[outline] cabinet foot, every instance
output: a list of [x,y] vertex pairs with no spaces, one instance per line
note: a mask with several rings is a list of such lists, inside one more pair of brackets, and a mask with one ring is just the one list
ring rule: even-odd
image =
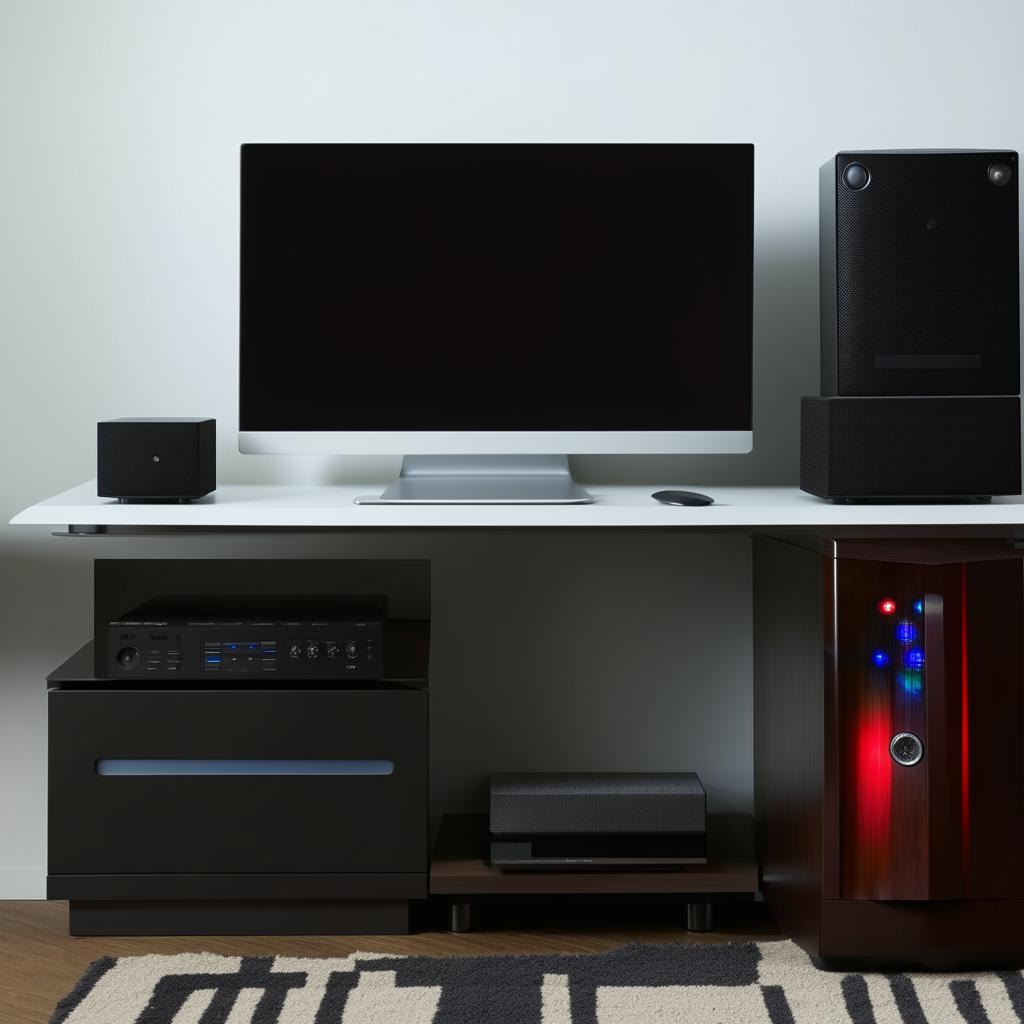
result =
[[471,899],[449,899],[447,908],[448,922],[448,930],[453,933],[462,933],[471,931],[473,927],[473,908]]
[[705,932],[713,929],[713,903],[709,901],[703,902],[688,902],[687,907],[687,930],[694,932]]

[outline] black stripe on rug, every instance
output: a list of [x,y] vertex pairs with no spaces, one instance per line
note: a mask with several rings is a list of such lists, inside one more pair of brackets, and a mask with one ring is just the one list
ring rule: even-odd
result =
[[974,980],[952,980],[949,985],[958,1009],[967,1024],[991,1024],[990,1019],[983,1006]]
[[911,979],[904,975],[889,975],[888,980],[898,1010],[901,1016],[903,1024],[928,1024],[928,1022]]
[[117,962],[116,958],[110,957],[103,957],[90,964],[71,992],[59,1002],[50,1018],[49,1024],[62,1024],[78,1006],[86,999],[97,983]]
[[1024,1022],[1024,978],[1019,970],[998,972],[998,976],[1005,986],[1010,1003],[1019,1021]]
[[876,1024],[875,1017],[865,978],[858,974],[850,974],[843,978],[841,988],[845,1002],[846,1008],[852,1024]]
[[795,1024],[791,1009],[786,998],[783,988],[779,985],[762,985],[762,994],[771,1024]]

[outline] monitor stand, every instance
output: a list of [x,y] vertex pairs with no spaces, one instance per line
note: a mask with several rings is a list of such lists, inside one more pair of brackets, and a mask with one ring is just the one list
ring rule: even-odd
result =
[[356,504],[541,504],[590,503],[595,499],[573,480],[566,455],[406,455],[403,460],[399,479],[380,495],[368,495],[355,498]]

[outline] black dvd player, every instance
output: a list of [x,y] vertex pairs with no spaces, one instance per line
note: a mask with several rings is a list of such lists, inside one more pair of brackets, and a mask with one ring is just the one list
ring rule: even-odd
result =
[[505,870],[558,870],[670,868],[707,862],[706,794],[696,773],[528,773],[492,775],[490,789],[490,863]]
[[383,677],[383,629],[380,617],[361,616],[344,607],[308,609],[293,607],[274,610],[249,607],[236,612],[198,607],[191,613],[150,603],[136,608],[107,624],[106,679],[122,679],[230,681],[239,677],[278,677],[297,680],[376,680]]

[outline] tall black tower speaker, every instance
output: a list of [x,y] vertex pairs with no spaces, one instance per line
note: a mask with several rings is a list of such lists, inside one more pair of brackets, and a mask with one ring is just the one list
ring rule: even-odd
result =
[[[804,401],[802,417],[801,487],[818,496],[851,500],[973,498],[1020,492],[1020,415],[1020,355],[1018,156],[1016,151],[841,151],[820,170],[820,229],[821,399]],[[821,473],[821,452],[828,452],[831,473]],[[953,403],[922,405],[920,400],[941,398]],[[884,429],[870,429],[882,412]]]

